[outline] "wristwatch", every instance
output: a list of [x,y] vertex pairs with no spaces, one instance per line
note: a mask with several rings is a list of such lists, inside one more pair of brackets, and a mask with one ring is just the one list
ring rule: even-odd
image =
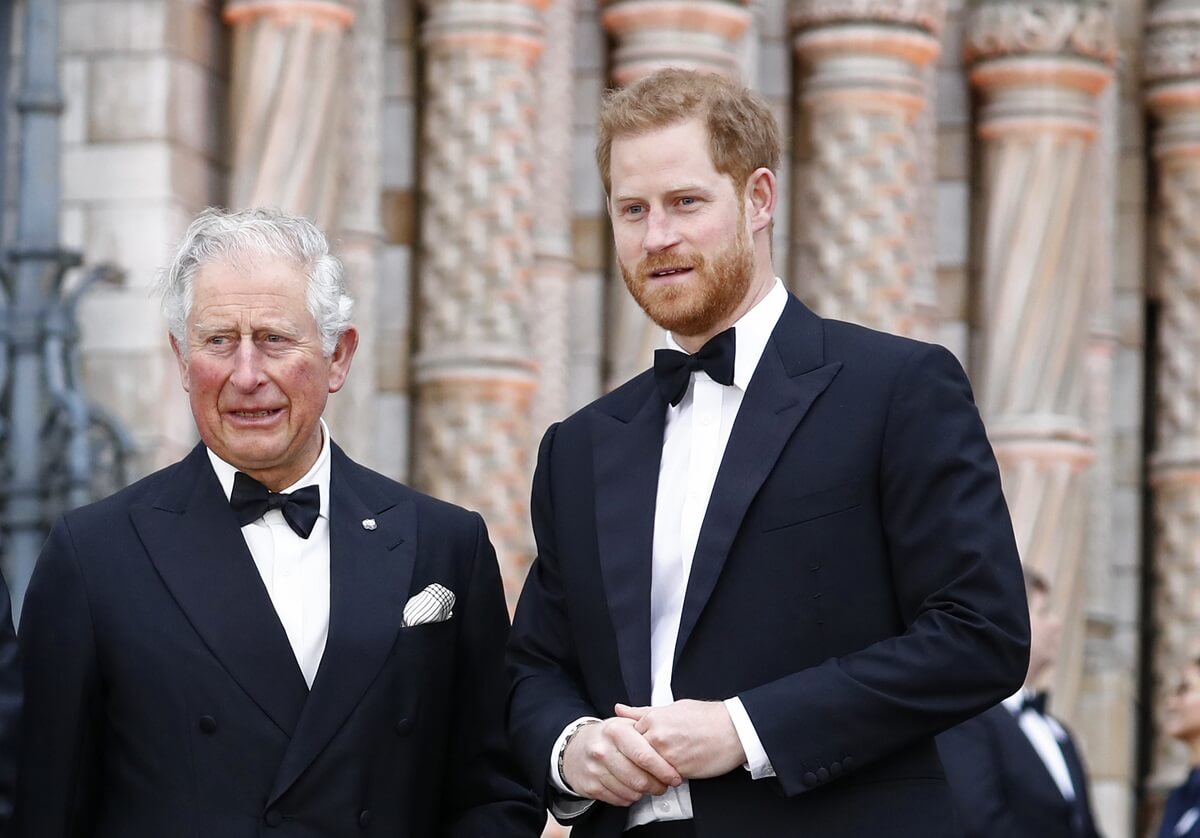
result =
[[586,726],[599,723],[601,719],[584,719],[576,723],[573,729],[568,732],[557,755],[557,769],[559,777],[563,785],[570,793],[581,797],[570,785],[565,776],[564,766],[565,754],[569,745],[579,730]]

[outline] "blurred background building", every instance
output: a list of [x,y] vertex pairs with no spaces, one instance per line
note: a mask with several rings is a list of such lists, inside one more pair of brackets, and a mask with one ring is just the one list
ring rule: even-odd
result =
[[[769,99],[789,139],[781,178],[786,195],[774,229],[775,260],[790,288],[820,313],[945,343],[968,368],[1001,465],[1023,559],[1049,578],[1067,629],[1051,707],[1078,730],[1091,768],[1097,814],[1109,837],[1144,835],[1164,790],[1182,777],[1186,756],[1159,733],[1163,696],[1186,659],[1200,652],[1200,0],[128,0],[59,0],[61,242],[119,270],[81,298],[79,351],[88,396],[129,435],[131,478],[180,458],[197,439],[150,286],[191,216],[206,205],[273,205],[314,218],[332,234],[346,269],[363,338],[347,388],[330,402],[329,425],[348,453],[381,471],[485,514],[513,603],[533,552],[526,510],[533,455],[545,427],[645,366],[662,337],[628,299],[614,269],[603,191],[591,155],[600,93],[669,63],[738,76]],[[50,0],[18,0],[9,64],[19,85],[23,14]],[[8,203],[15,208],[17,124],[10,108]],[[8,213],[4,241],[13,242],[16,220]],[[84,281],[80,270],[67,273],[67,289]]]

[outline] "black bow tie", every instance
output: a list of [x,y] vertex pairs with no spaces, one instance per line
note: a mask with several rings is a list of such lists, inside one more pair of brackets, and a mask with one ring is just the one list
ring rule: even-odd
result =
[[296,534],[303,538],[308,538],[320,514],[320,491],[318,486],[312,484],[289,493],[270,492],[263,484],[239,470],[235,476],[233,488],[229,499],[230,505],[238,516],[239,526],[243,526],[262,517],[269,509],[280,509],[287,523]]
[[655,350],[654,371],[660,392],[672,406],[678,405],[685,396],[692,372],[704,371],[715,381],[723,385],[731,385],[734,380],[735,329],[731,327],[710,339],[693,355],[676,350],[664,349]]
[[1018,711],[1018,715],[1028,710],[1032,710],[1036,712],[1040,715],[1045,715],[1047,699],[1047,692],[1041,691],[1036,693],[1026,693],[1023,698],[1022,702]]

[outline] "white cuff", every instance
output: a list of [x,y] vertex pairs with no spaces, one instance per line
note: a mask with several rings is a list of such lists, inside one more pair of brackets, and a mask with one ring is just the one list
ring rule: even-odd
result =
[[577,800],[585,800],[569,789],[559,771],[559,756],[566,743],[567,739],[583,724],[589,722],[598,722],[602,720],[595,717],[581,717],[566,726],[555,742],[550,755],[550,780],[555,789],[561,793]]
[[755,780],[773,777],[777,775],[772,766],[759,737],[740,699],[736,696],[723,701],[747,758],[747,762],[744,766]]

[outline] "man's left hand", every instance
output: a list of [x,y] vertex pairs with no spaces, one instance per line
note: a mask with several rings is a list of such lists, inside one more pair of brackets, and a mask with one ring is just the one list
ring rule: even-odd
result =
[[746,755],[725,705],[718,701],[699,701],[685,699],[660,707],[631,707],[620,703],[615,706],[615,715],[635,720],[635,729],[686,779],[716,777],[732,771],[746,762]]

